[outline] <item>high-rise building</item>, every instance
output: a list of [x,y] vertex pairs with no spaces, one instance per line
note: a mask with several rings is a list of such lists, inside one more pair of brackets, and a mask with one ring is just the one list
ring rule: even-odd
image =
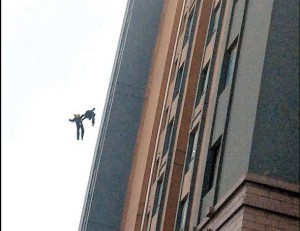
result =
[[147,0],[129,0],[127,4],[126,10],[114,64],[99,133],[83,208],[79,229],[83,231],[112,231],[119,230],[127,187],[133,154],[145,95],[145,91],[151,66],[151,60],[157,34],[162,6],[162,0],[149,1]]
[[300,226],[299,147],[299,0],[268,0],[129,0],[105,111],[97,145],[79,231],[233,231],[238,230],[281,231],[299,231]]

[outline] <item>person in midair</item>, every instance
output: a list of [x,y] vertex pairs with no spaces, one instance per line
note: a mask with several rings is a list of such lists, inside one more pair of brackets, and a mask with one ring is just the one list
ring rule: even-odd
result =
[[82,123],[84,115],[76,114],[74,114],[74,118],[73,119],[69,119],[70,122],[74,122],[76,123],[77,133],[77,140],[79,140],[80,132],[81,129],[81,140],[83,140],[84,132],[84,130],[83,123]]
[[87,110],[83,116],[83,117],[82,121],[83,120],[87,118],[90,120],[92,120],[92,126],[94,126],[95,122],[95,113],[94,112],[95,108],[91,109],[93,110]]

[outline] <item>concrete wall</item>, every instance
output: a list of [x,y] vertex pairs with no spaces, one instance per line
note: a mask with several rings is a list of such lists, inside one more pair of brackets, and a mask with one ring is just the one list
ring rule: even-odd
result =
[[[268,35],[273,1],[249,1],[246,11],[246,18],[243,31],[241,35],[241,43],[239,56],[236,65],[237,69],[233,95],[230,112],[227,131],[227,136],[225,142],[222,166],[222,171],[220,176],[218,200],[223,197],[228,190],[248,171],[255,119],[261,79],[263,68]],[[225,88],[224,93],[227,93]]]
[[275,0],[272,15],[263,73],[259,98],[253,142],[249,172],[261,174],[293,183],[299,183],[299,0],[292,0],[287,3],[285,1]]

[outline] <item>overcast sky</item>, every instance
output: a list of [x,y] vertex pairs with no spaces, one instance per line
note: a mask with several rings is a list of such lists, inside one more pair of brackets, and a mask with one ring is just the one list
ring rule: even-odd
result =
[[[1,7],[1,149],[1,193],[2,211],[1,226],[3,231],[77,231],[79,224],[102,114],[127,2],[126,0],[1,0]],[[73,114],[81,114],[95,106],[96,122],[94,128],[89,120],[84,121],[85,134],[83,140],[76,140],[76,127],[74,123],[69,122],[69,118],[73,118]]]

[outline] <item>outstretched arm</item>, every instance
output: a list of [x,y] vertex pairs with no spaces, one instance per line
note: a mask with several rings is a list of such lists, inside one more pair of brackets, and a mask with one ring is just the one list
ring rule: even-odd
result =
[[84,114],[80,116],[80,118],[83,122],[84,119],[86,119],[86,115]]
[[69,119],[70,122],[74,122],[74,119]]

